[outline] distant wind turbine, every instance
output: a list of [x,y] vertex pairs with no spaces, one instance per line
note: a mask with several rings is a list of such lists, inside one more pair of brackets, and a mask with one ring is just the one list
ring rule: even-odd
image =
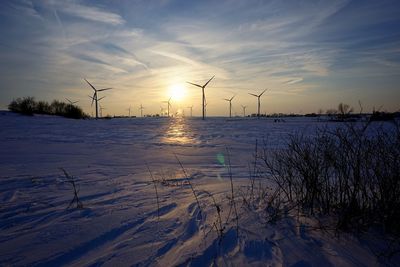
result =
[[72,101],[67,98],[64,98],[72,105],[73,105],[79,102],[80,101]]
[[258,95],[250,93],[249,94],[258,98],[258,109],[257,116],[259,119],[260,115],[260,98],[267,90],[266,88],[262,93]]
[[171,105],[170,102],[172,97],[170,97],[168,101],[163,101],[163,103],[167,103],[167,115],[169,118],[170,114],[170,109]]
[[190,109],[190,117],[192,117],[192,113],[193,105],[188,107],[186,107]]
[[243,117],[246,117],[246,110],[247,106],[245,106],[241,105],[243,109]]
[[229,117],[231,117],[232,105],[232,100],[234,99],[235,95],[233,96],[229,99],[224,99],[224,100],[229,102]]
[[161,105],[160,107],[160,116],[163,116],[164,114],[164,109]]
[[186,82],[188,83],[195,86],[202,88],[202,118],[204,121],[205,117],[205,108],[206,104],[205,91],[204,93],[205,88],[209,83],[215,76],[215,75],[210,79],[203,85],[195,84],[196,83]]
[[[88,97],[91,99],[92,99],[92,105],[90,106],[93,106],[93,102],[96,101],[96,110],[97,112],[97,103],[99,102],[104,98],[106,97],[104,96],[98,99],[96,99],[92,96],[89,95]],[[98,114],[96,113],[96,120],[98,118]],[[92,115],[93,117],[93,114]]]
[[104,109],[107,109],[103,107],[99,104],[100,110],[100,117],[103,117],[102,112]]
[[127,109],[129,113],[129,117],[131,117],[131,107],[130,105],[128,109]]
[[112,89],[113,88],[109,88],[97,89],[88,81],[84,78],[84,79],[94,91],[93,97],[91,97],[92,99],[92,104],[91,104],[92,106],[94,101],[95,102],[96,112],[96,120],[98,117],[98,101],[101,99],[98,99],[98,92],[104,91]]
[[[88,97],[92,99],[92,105],[94,100],[95,101],[95,99],[93,97],[93,96],[88,95]],[[99,98],[97,101],[99,102],[107,96],[102,96],[104,97]]]
[[142,103],[139,108],[139,109],[141,112],[141,117],[143,117],[143,112],[144,106],[143,108]]

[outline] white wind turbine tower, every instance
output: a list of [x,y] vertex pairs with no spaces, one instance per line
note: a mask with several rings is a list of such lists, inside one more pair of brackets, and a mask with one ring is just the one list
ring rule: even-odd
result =
[[170,114],[170,109],[171,105],[170,102],[172,97],[170,97],[168,101],[163,101],[163,103],[167,103],[167,115],[169,118]]
[[129,106],[128,110],[127,108],[128,112],[130,118],[131,116],[131,106]]
[[109,88],[97,89],[88,81],[84,78],[84,79],[90,86],[94,91],[93,97],[91,97],[92,99],[92,106],[94,101],[95,102],[96,108],[96,120],[98,117],[98,100],[99,102],[98,96],[98,92],[103,91],[109,90],[113,88]]
[[241,105],[241,106],[243,110],[243,117],[246,117],[246,110],[247,106],[245,106]]
[[262,93],[258,95],[250,93],[249,94],[258,98],[258,109],[257,116],[259,119],[260,115],[260,98],[267,90],[266,88]]
[[79,102],[80,101],[72,101],[67,98],[64,98],[72,105],[73,105]]
[[190,117],[192,117],[192,113],[193,105],[188,107],[186,107],[190,109]]
[[142,103],[139,108],[139,109],[141,112],[141,117],[143,117],[143,113],[144,107],[143,108]]
[[206,104],[205,91],[204,93],[205,88],[208,84],[215,76],[215,75],[203,85],[199,85],[194,83],[188,82],[187,83],[191,84],[198,87],[202,88],[202,118],[204,121],[205,117],[205,108]]
[[229,102],[229,117],[231,117],[232,105],[232,103],[231,103],[235,96],[236,95],[233,96],[229,99],[224,99],[224,100]]

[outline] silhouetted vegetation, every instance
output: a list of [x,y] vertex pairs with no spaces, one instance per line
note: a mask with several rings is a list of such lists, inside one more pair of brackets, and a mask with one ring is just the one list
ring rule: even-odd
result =
[[[289,209],[297,209],[298,213],[319,218],[323,215],[334,216],[336,229],[358,231],[368,230],[372,227],[379,227],[385,233],[400,237],[400,127],[398,123],[379,126],[375,123],[368,122],[360,124],[348,123],[333,130],[324,129],[318,130],[315,136],[307,137],[300,135],[294,135],[290,139],[287,149],[283,149],[271,151],[265,150],[261,157],[265,177],[272,180],[276,186],[276,190],[270,195],[274,196],[269,203],[275,211],[279,210],[283,213]],[[347,114],[346,109],[341,114]]]
[[33,97],[26,97],[22,99],[20,98],[15,99],[8,105],[8,109],[13,112],[20,113],[26,115],[33,115],[36,107],[36,105],[35,101]]
[[75,105],[55,100],[50,104],[44,101],[38,101],[37,103],[33,97],[26,97],[22,98],[18,98],[13,100],[8,106],[8,108],[10,111],[26,115],[40,114],[53,115],[61,116],[69,118],[80,119],[86,118],[88,117],[81,108]]
[[372,121],[394,121],[396,117],[399,117],[399,113],[382,112],[378,111],[374,111],[371,116],[370,119]]
[[[353,113],[354,109],[350,106],[349,105],[344,103],[340,103],[337,108],[338,109],[327,109],[325,113],[332,121],[355,121],[361,117],[362,115],[362,107],[360,102],[360,112],[358,113]],[[323,110],[319,110],[319,115],[321,115]]]
[[76,181],[74,176],[68,174],[66,170],[62,168],[60,168],[61,170],[64,174],[67,182],[71,184],[73,191],[74,196],[67,208],[68,209],[75,203],[76,203],[76,207],[77,209],[81,209],[83,208],[83,204],[79,198],[79,194],[78,196],[79,190],[77,186]]

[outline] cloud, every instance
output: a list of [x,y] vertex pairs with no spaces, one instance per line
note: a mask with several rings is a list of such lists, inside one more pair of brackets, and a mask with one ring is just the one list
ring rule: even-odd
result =
[[294,78],[289,80],[283,83],[286,84],[290,85],[293,84],[298,83],[304,80],[303,79],[302,77],[301,77],[297,77],[299,78]]
[[[61,94],[67,89],[76,88],[77,98],[82,87],[81,76],[86,75],[98,82],[119,88],[113,92],[115,100],[123,103],[150,96],[146,105],[150,111],[152,103],[158,108],[157,100],[167,97],[167,87],[172,83],[179,83],[188,80],[201,83],[216,74],[208,92],[210,103],[215,103],[228,92],[237,92],[244,104],[252,99],[246,93],[261,88],[272,88],[271,97],[302,95],[309,94],[318,88],[337,88],[348,77],[364,81],[371,77],[394,77],[400,68],[398,35],[395,31],[399,23],[394,7],[387,2],[332,0],[328,2],[236,1],[220,1],[213,3],[211,13],[209,4],[201,2],[179,5],[174,1],[100,1],[74,0],[39,0],[33,1],[21,0],[6,4],[2,3],[0,11],[7,23],[0,24],[2,34],[0,57],[4,63],[0,70],[4,77],[15,81],[3,83],[12,88],[30,86],[38,95],[49,92]],[[199,95],[195,88],[188,87],[196,102]],[[120,105],[116,104],[108,110],[118,109]],[[117,92],[125,92],[121,97]]]
[[75,17],[91,21],[97,22],[114,25],[121,25],[125,23],[125,20],[119,15],[99,8],[94,6],[89,6],[81,4],[75,1],[52,1],[48,3],[60,12]]
[[167,57],[174,60],[188,64],[195,67],[197,66],[197,67],[201,65],[202,64],[198,62],[189,58],[172,53],[167,52],[163,51],[160,51],[150,50],[150,52],[166,57]]
[[27,16],[38,19],[43,19],[35,8],[31,0],[21,0],[19,1],[11,2],[10,4],[13,9],[19,13],[21,13]]

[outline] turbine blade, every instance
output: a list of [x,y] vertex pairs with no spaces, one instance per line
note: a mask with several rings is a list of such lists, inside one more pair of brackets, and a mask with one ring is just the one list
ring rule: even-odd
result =
[[107,96],[104,96],[100,98],[97,100],[99,101],[106,97]]
[[71,105],[72,103],[72,101],[67,98],[65,98]]
[[79,102],[80,101],[75,101],[70,104],[75,104]]
[[266,89],[257,97],[261,97],[268,89]]
[[188,83],[195,86],[202,88],[204,88],[202,86],[194,83],[188,82],[186,83]]
[[92,100],[91,105],[92,106],[93,106],[94,98],[95,97],[89,96]]
[[232,101],[233,100],[236,95],[232,96],[233,97],[229,100]]
[[250,93],[249,94],[253,96],[258,97],[258,95]]
[[205,88],[208,84],[215,76],[215,74],[211,79],[207,81],[205,85],[203,87]]
[[97,90],[98,91],[104,91],[109,90],[114,88],[106,88]]
[[231,101],[228,99],[222,99],[226,101]]
[[88,81],[84,78],[84,79],[91,87],[94,91],[96,91],[95,87]]

